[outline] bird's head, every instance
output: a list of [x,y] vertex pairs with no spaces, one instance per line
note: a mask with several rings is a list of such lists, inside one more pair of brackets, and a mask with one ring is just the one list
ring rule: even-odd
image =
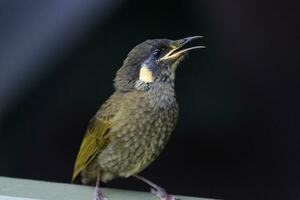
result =
[[192,41],[203,37],[201,36],[194,36],[177,40],[161,39],[156,39],[148,40],[136,46],[130,51],[121,68],[117,72],[114,85],[116,89],[125,91],[138,89],[139,90],[144,90],[150,88],[152,84],[159,83],[174,83],[176,69],[181,60],[186,56],[189,51],[196,49],[205,48],[204,46],[191,46]]

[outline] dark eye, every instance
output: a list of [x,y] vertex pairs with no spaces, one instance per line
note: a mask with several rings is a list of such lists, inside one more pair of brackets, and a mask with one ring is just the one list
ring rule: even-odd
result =
[[155,49],[152,53],[155,58],[158,58],[161,54],[162,50],[160,49]]

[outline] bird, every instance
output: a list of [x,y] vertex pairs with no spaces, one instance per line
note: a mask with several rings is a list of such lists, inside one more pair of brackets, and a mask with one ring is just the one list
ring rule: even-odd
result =
[[78,152],[73,171],[72,183],[81,175],[81,182],[84,184],[96,183],[94,195],[94,200],[106,200],[101,191],[99,186],[101,182],[105,183],[115,178],[121,177],[126,178],[131,176],[135,177],[149,185],[151,188],[151,192],[161,200],[176,200],[174,196],[168,194],[166,190],[138,174],[155,160],[164,148],[169,139],[171,134],[175,128],[178,116],[178,106],[175,94],[175,76],[177,67],[190,51],[205,48],[205,46],[193,46],[191,42],[203,37],[201,36],[193,36],[176,40],[166,39],[149,39],[135,46],[128,54],[122,65],[118,70],[114,79],[114,92],[100,108],[90,121]]

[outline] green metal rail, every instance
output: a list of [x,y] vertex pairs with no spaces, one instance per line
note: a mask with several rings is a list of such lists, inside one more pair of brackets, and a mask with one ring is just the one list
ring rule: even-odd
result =
[[[41,181],[21,179],[2,177],[0,177],[0,200],[30,200],[34,199],[47,200],[93,200],[93,194],[94,188],[92,187],[79,185],[59,183]],[[111,200],[159,200],[151,194],[146,192],[142,192],[123,190],[107,188],[102,189],[104,196]],[[206,200],[203,198],[189,197],[181,196],[177,196],[182,200]]]

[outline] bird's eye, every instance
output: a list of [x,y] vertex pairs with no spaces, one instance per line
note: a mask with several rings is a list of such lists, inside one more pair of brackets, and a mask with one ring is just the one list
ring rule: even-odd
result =
[[152,53],[155,58],[157,58],[161,55],[161,51],[163,50],[159,49],[155,49]]

